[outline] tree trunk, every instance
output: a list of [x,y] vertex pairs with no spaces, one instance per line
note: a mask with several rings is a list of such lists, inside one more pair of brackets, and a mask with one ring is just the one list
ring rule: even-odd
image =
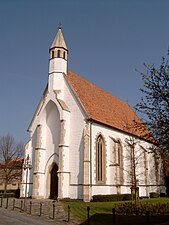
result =
[[8,181],[6,179],[4,182],[4,193],[6,193]]

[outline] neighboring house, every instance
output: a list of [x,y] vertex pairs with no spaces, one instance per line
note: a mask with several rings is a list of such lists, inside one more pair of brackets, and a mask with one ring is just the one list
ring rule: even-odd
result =
[[[1,163],[0,166],[0,190],[3,191],[6,189],[7,190],[15,190],[20,189],[20,185],[22,178],[22,171],[23,159],[19,158],[15,160],[6,161],[5,163]],[[6,182],[6,186],[5,184]]]
[[[149,196],[150,192],[165,190],[162,177],[159,168],[162,165],[160,160],[157,166],[154,154],[148,153],[152,147],[152,138],[143,139],[143,133],[138,129],[134,129],[134,121],[141,122],[132,110],[127,104],[77,75],[67,70],[68,50],[60,27],[49,51],[50,55],[49,66],[48,83],[36,111],[28,128],[30,135],[30,139],[26,145],[25,150],[25,157],[30,156],[32,167],[27,175],[27,183],[25,170],[23,176],[21,196],[25,196],[25,187],[26,189],[26,197],[31,196],[34,198],[64,198],[83,199],[85,202],[91,200],[93,195],[102,194],[131,193],[130,189],[133,185],[133,164],[131,152],[133,152],[135,157],[140,164],[137,168],[137,180],[136,184],[139,188],[140,196]],[[134,145],[128,142],[134,140]]]

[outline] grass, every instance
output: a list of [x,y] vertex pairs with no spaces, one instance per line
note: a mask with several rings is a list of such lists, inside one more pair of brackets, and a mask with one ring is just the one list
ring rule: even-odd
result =
[[102,213],[111,214],[112,212],[112,208],[113,208],[115,203],[119,203],[117,202],[88,202],[88,203],[81,201],[72,201],[68,202],[63,202],[63,205],[66,212],[68,208],[68,204],[70,207],[71,213],[77,218],[81,219],[82,220],[86,220],[87,218],[87,208],[89,205],[90,209],[90,214],[91,216],[97,213],[102,214]]
[[[123,203],[125,203],[124,201],[110,202],[88,202],[88,203],[78,200],[80,201],[74,200],[76,201],[63,201],[63,206],[66,212],[68,209],[68,204],[70,207],[71,215],[77,219],[78,219],[81,221],[86,221],[87,219],[87,208],[89,205],[90,209],[90,217],[94,217],[94,215],[110,214],[112,214],[112,210],[115,206],[116,205]],[[169,203],[169,198],[153,198],[151,199],[144,199],[140,200],[141,204],[153,204],[153,205],[161,203]],[[127,201],[125,202],[129,202],[131,201]]]

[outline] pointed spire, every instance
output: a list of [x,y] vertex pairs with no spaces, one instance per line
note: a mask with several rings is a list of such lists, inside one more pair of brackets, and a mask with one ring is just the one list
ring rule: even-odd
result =
[[63,36],[61,28],[61,27],[60,23],[59,26],[57,34],[50,48],[50,49],[60,47],[58,48],[63,48],[67,50],[68,50]]
[[49,50],[49,60],[50,58],[49,65],[49,74],[57,72],[58,73],[63,73],[67,74],[67,66],[68,54],[68,50],[62,33],[61,26],[59,26],[57,34]]

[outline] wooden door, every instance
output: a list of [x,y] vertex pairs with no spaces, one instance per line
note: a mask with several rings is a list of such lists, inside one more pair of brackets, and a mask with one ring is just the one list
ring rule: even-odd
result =
[[57,199],[58,195],[58,177],[57,173],[58,169],[58,166],[55,164],[52,169],[51,172],[51,183],[50,194],[50,198],[53,199]]

